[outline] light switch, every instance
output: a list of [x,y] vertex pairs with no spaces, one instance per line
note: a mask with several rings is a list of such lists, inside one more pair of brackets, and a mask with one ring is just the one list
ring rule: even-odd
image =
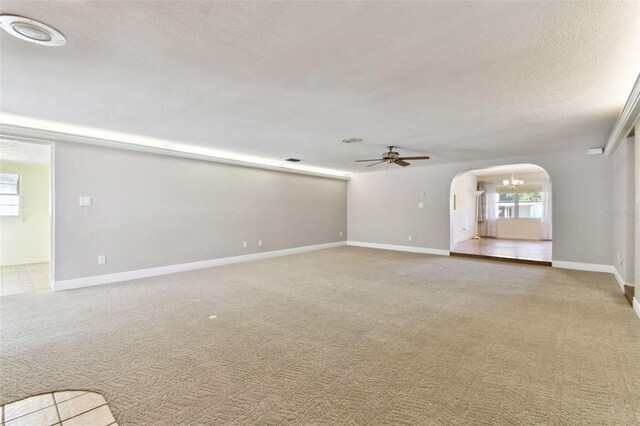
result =
[[92,200],[90,196],[83,196],[79,197],[79,205],[82,206],[91,206],[92,202]]
[[263,243],[263,242],[262,240],[258,240],[258,246],[261,247],[262,247]]
[[106,255],[99,255],[98,258],[98,263],[99,265],[103,265],[106,264]]

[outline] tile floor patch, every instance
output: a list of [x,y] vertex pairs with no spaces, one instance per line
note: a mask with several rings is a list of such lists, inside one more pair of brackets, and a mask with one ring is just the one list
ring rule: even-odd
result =
[[83,426],[87,425],[100,426],[105,426],[113,424],[116,421],[107,405],[103,405],[99,407],[64,421],[63,420],[62,426]]
[[78,397],[67,400],[58,404],[57,406],[60,414],[61,420],[65,421],[65,420],[91,410],[99,406],[106,404],[104,397],[100,394],[88,392]]
[[98,393],[83,391],[61,391],[26,398],[0,407],[0,423],[4,426],[49,426],[53,425],[84,426],[105,426],[118,425],[104,397]]
[[16,294],[46,290],[50,290],[49,277],[49,263],[37,263],[39,264],[16,265],[0,267],[0,296],[6,296]]
[[50,406],[22,416],[5,422],[5,426],[40,426],[38,425],[49,426],[58,423],[59,419],[55,406]]
[[12,420],[54,405],[54,402],[52,394],[45,394],[41,395],[38,395],[8,404],[4,407],[5,421],[8,422]]
[[54,398],[56,403],[59,404],[63,402],[87,393],[86,391],[64,391],[62,392],[55,392],[54,394]]

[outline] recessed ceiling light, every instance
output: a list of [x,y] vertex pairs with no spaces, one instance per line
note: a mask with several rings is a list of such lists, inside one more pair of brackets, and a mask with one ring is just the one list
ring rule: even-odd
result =
[[0,27],[8,33],[23,40],[42,45],[49,46],[63,46],[66,42],[66,38],[57,30],[43,23],[24,17],[13,15],[0,15]]
[[346,138],[348,139],[343,139],[342,142],[348,144],[353,144],[362,142],[364,140],[361,138]]

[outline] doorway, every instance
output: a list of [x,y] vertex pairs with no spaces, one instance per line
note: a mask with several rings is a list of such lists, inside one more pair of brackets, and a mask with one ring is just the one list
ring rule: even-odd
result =
[[0,296],[8,296],[21,293],[50,290],[51,284],[51,145],[47,144],[22,142],[0,139]]
[[552,256],[552,189],[550,177],[544,169],[536,165],[528,164],[515,164],[468,171],[460,174],[453,179],[451,186],[451,229],[451,255],[474,257],[551,266]]

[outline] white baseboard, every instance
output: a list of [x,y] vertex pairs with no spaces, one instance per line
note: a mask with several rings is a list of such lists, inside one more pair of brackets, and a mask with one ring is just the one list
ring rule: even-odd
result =
[[617,271],[613,265],[600,264],[584,263],[576,262],[560,261],[552,260],[552,267],[566,269],[586,271],[595,272],[599,272],[610,273],[615,274]]
[[624,293],[624,287],[626,284],[624,280],[615,266],[613,268],[613,273],[623,293]]
[[468,241],[466,240],[472,239],[472,238],[474,234],[472,232],[471,234],[462,236],[458,236],[460,237],[454,239],[454,243],[458,243],[464,241]]
[[[557,261],[552,261],[552,267],[576,270],[610,273],[613,274],[623,294],[625,293],[624,287],[626,283],[615,266],[614,265],[594,264],[573,262]],[[640,304],[635,297],[633,300],[633,308],[640,319]]]
[[347,241],[347,245],[350,246],[370,248],[388,250],[400,251],[418,253],[438,255],[445,256],[449,256],[450,254],[449,250],[438,249],[408,246],[394,245],[374,243],[351,241]]
[[337,247],[347,245],[346,240],[337,242],[272,251],[231,257],[158,267],[103,275],[56,281],[53,282],[52,287],[53,291],[73,289],[105,284],[174,273],[244,262],[264,259],[318,250]]

